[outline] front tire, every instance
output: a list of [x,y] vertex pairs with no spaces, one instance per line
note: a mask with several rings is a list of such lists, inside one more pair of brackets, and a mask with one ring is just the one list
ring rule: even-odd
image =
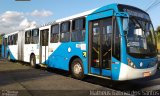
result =
[[36,68],[36,60],[35,55],[31,55],[30,60],[30,65],[32,68]]
[[72,76],[77,79],[83,79],[84,77],[84,70],[82,65],[82,61],[78,58],[76,59],[74,59],[71,65],[71,68]]

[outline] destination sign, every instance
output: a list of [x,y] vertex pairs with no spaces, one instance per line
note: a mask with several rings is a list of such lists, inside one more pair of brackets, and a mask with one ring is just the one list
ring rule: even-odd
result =
[[123,12],[126,12],[131,16],[137,17],[151,21],[150,20],[150,18],[148,14],[144,11],[142,11],[142,10],[135,7],[124,5],[119,5],[119,10]]

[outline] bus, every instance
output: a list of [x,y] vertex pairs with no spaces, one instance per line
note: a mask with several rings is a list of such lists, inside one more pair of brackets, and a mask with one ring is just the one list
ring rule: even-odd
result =
[[2,45],[0,43],[0,58],[1,56],[1,52],[2,48],[1,50]]
[[70,71],[75,78],[79,79],[83,79],[85,75],[90,75],[102,78],[118,81],[130,80],[135,79],[148,77],[153,75],[156,73],[158,61],[157,54],[157,50],[156,39],[153,26],[149,14],[142,10],[138,8],[132,6],[120,4],[111,4],[75,15],[54,21],[53,23],[48,25],[35,28],[25,29],[15,33],[8,34],[3,36],[2,55],[5,58],[27,62],[29,62],[32,67],[36,67],[38,65]]

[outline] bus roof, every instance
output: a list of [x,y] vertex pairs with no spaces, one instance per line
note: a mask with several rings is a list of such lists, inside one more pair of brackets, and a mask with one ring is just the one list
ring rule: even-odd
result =
[[73,19],[78,18],[84,16],[86,16],[92,13],[99,8],[94,8],[96,9],[89,10],[85,12],[74,15],[64,18],[56,20],[56,22],[63,22],[64,21]]

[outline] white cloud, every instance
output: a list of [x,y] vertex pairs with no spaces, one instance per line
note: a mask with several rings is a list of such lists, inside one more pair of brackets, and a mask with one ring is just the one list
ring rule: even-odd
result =
[[31,16],[34,16],[38,17],[36,16],[41,17],[47,17],[52,15],[54,14],[50,11],[44,10],[38,11],[40,10],[34,10],[31,14]]
[[27,28],[32,26],[36,26],[36,22],[34,21],[29,21],[28,19],[24,19],[19,25],[20,28]]
[[[34,10],[33,12],[29,12],[27,13],[26,11],[26,13],[14,11],[7,11],[2,14],[0,14],[0,34],[3,33],[8,33],[23,29],[33,26],[34,26],[38,23],[34,20],[31,19],[33,19],[32,17],[40,18],[41,17],[47,17],[52,15],[53,13],[51,11],[41,10],[43,11]],[[38,21],[38,20],[40,21],[39,19],[35,19]]]
[[6,11],[5,13],[1,14],[0,15],[0,30],[1,28],[0,33],[8,33],[23,29],[36,24],[36,22],[34,21],[30,21],[25,17],[24,13],[13,11]]

